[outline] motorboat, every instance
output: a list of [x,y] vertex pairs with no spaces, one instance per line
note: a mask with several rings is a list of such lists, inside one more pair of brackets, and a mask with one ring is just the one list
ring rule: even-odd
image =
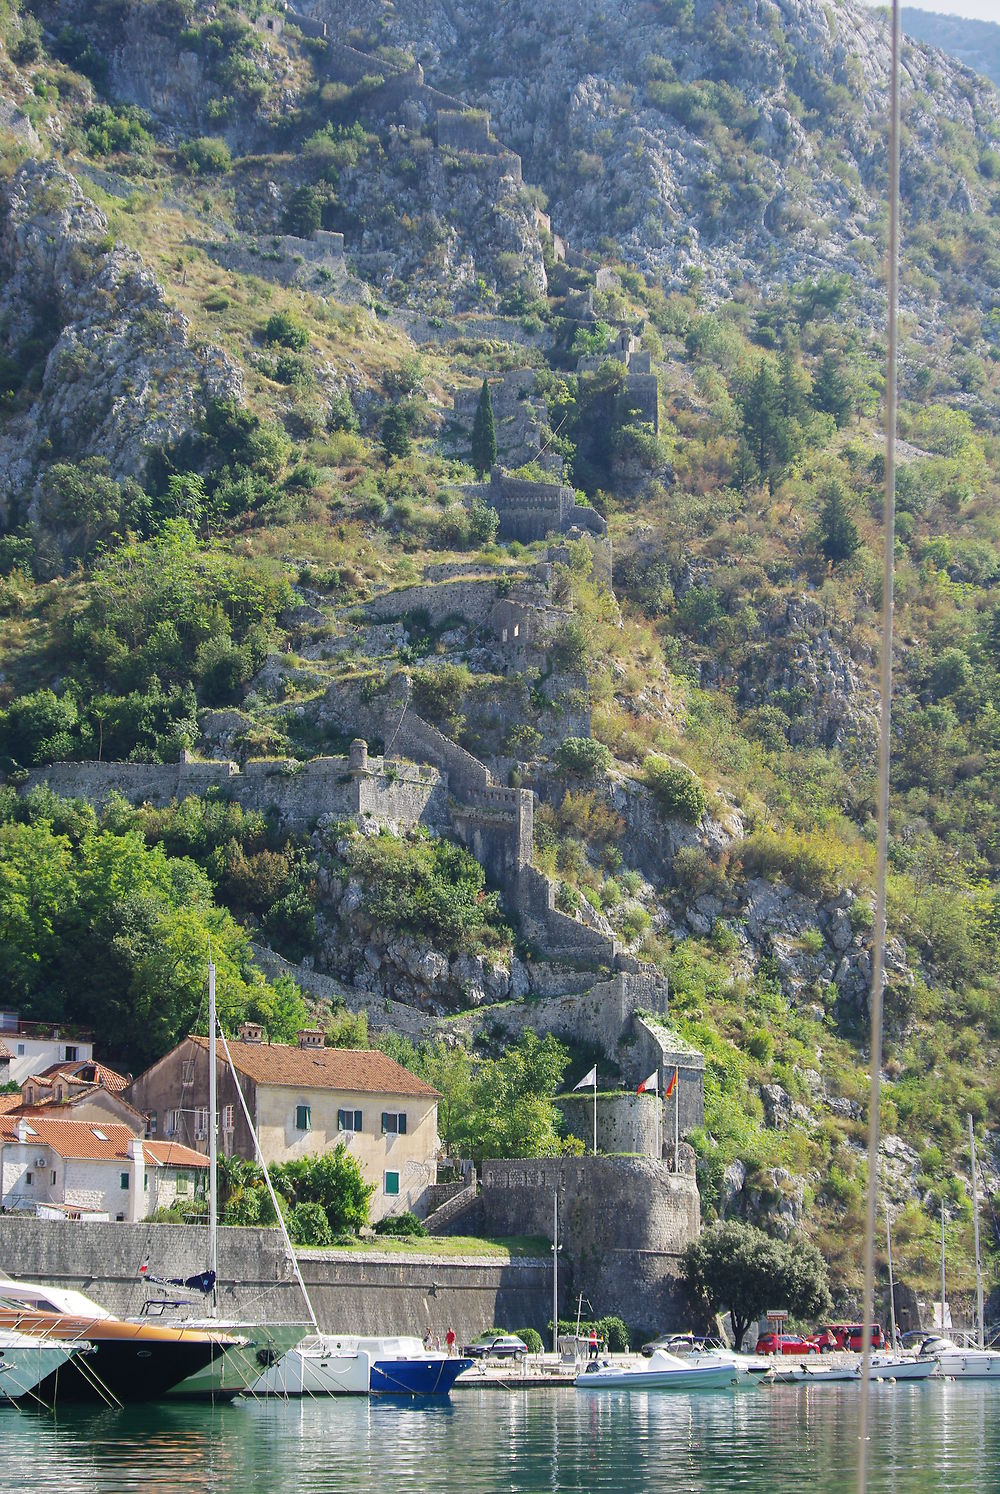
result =
[[[936,1365],[934,1360],[921,1360],[920,1357],[888,1352],[876,1352],[871,1355],[869,1374],[870,1380],[885,1381],[920,1381],[928,1379],[935,1371]],[[859,1365],[857,1372],[859,1380],[862,1373],[862,1366]]]
[[9,1404],[34,1396],[39,1385],[51,1375],[55,1374],[70,1360],[76,1356],[91,1351],[89,1342],[66,1343],[37,1337],[12,1330],[0,1330],[0,1405]]
[[646,1391],[662,1390],[727,1389],[739,1383],[745,1373],[741,1367],[723,1358],[707,1356],[712,1362],[692,1362],[662,1349],[656,1349],[648,1359],[624,1365],[605,1360],[591,1362],[574,1381],[577,1388],[589,1390],[621,1389]]
[[931,1372],[950,1379],[958,1378],[995,1379],[1000,1383],[1000,1352],[985,1348],[960,1346],[944,1336],[932,1335],[924,1339],[919,1350],[918,1361],[931,1360],[936,1367]]
[[[241,1341],[226,1334],[119,1320],[81,1292],[31,1282],[0,1280],[0,1328],[66,1344],[90,1343],[92,1354],[74,1355],[48,1373],[36,1387],[37,1396],[50,1406],[63,1401],[101,1401],[111,1405],[156,1399],[237,1347]],[[215,1392],[223,1398],[237,1395],[241,1384]]]
[[255,1379],[248,1388],[248,1395],[262,1396],[396,1395],[400,1396],[447,1395],[460,1374],[472,1365],[473,1360],[426,1349],[417,1337],[371,1337],[321,1334],[307,1336]]
[[770,1362],[762,1356],[751,1356],[732,1350],[724,1343],[709,1337],[690,1334],[676,1334],[665,1339],[655,1346],[691,1365],[710,1365],[729,1364],[740,1376],[767,1372]]
[[854,1365],[834,1366],[826,1364],[816,1365],[803,1362],[787,1363],[776,1360],[761,1374],[753,1372],[758,1382],[763,1385],[792,1384],[803,1385],[843,1383],[858,1383],[860,1379],[859,1369]]

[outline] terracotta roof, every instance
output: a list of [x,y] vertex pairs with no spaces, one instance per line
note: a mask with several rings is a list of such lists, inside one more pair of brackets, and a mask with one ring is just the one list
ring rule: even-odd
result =
[[[42,1097],[34,1103],[24,1103],[12,1108],[16,1113],[28,1116],[35,1114],[45,1114],[55,1118],[73,1118],[73,1110],[95,1098],[107,1093],[112,1096],[116,1106],[132,1113],[139,1124],[134,1134],[141,1135],[145,1125],[145,1115],[123,1097],[122,1093],[115,1093],[95,1084],[78,1087],[76,1093],[63,1100],[56,1100],[50,1094]],[[100,1121],[84,1122],[101,1126]]]
[[166,1165],[208,1168],[209,1162],[207,1156],[179,1143],[161,1141],[157,1142],[146,1140],[143,1145],[147,1161],[159,1166]]
[[0,1039],[0,1059],[13,1059],[14,1055],[1,1038]]
[[[296,1088],[411,1096],[433,1099],[441,1098],[438,1091],[380,1051],[337,1048],[301,1048],[283,1044],[251,1043],[230,1039],[228,1046],[235,1068],[256,1083]],[[203,1048],[209,1046],[207,1037],[192,1035],[191,1041]],[[218,1060],[225,1065],[225,1056],[220,1043]]]
[[113,1093],[121,1093],[132,1080],[96,1060],[79,1060],[74,1062],[55,1063],[45,1068],[40,1076],[34,1076],[49,1082],[57,1075],[63,1074],[76,1083],[92,1083]]
[[21,1103],[21,1097],[19,1092],[0,1095],[0,1115],[2,1115],[18,1109]]
[[[16,1131],[19,1120],[23,1119],[33,1133],[27,1136],[25,1146],[40,1145],[49,1147],[61,1157],[67,1158],[122,1163],[131,1160],[131,1144],[138,1139],[128,1126],[118,1123],[100,1124],[49,1118],[38,1113],[20,1117],[0,1113],[0,1142],[10,1144],[17,1141]],[[208,1158],[187,1147],[169,1143],[144,1141],[143,1145],[146,1158],[154,1166],[172,1165],[188,1167],[208,1167]]]

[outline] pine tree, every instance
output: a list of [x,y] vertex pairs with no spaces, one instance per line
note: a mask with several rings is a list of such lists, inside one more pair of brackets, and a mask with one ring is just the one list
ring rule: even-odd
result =
[[821,546],[826,559],[833,564],[850,559],[859,546],[860,541],[857,528],[851,516],[847,492],[839,481],[831,481],[822,492],[823,504],[820,520]]
[[851,390],[835,356],[828,351],[823,356],[821,366],[814,383],[812,397],[815,408],[834,416],[837,427],[842,428],[849,420],[853,406]]
[[484,377],[481,393],[474,420],[472,435],[472,464],[480,479],[493,468],[497,457],[497,447],[493,409],[488,382]]
[[744,391],[741,400],[743,438],[756,466],[760,480],[771,483],[792,458],[795,448],[795,434],[793,423],[784,415],[780,382],[766,361],[762,359],[753,378]]

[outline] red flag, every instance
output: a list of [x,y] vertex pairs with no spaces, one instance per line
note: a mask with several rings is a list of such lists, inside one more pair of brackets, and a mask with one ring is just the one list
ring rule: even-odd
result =
[[658,1074],[655,1070],[651,1075],[638,1086],[636,1093],[641,1094],[651,1091],[655,1093],[658,1089]]
[[672,1093],[678,1080],[678,1071],[675,1066],[675,1071],[664,1093],[664,1098],[668,1098]]

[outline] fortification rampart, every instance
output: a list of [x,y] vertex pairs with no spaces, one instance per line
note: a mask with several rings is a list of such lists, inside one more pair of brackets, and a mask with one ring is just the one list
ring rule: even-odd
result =
[[[631,1090],[618,1093],[599,1093],[597,1097],[597,1151],[602,1154],[629,1154],[659,1160],[664,1156],[664,1130],[661,1103],[658,1096],[651,1093],[637,1094]],[[589,1150],[593,1146],[594,1102],[592,1093],[582,1092],[557,1096],[556,1103],[563,1117],[567,1133],[583,1140]],[[669,1138],[672,1150],[672,1131]]]
[[595,1314],[617,1311],[627,1322],[652,1328],[678,1322],[688,1306],[681,1283],[681,1254],[700,1232],[700,1207],[691,1153],[686,1148],[681,1172],[673,1173],[665,1162],[644,1158],[592,1157],[486,1161],[482,1169],[482,1209],[487,1233],[531,1232],[551,1237],[554,1196],[563,1254],[560,1264],[572,1271],[573,1289],[591,1300]]
[[[296,1253],[322,1331],[342,1331],[347,1324],[357,1334],[424,1334],[428,1329],[442,1336],[452,1326],[463,1343],[497,1322],[544,1328],[551,1314],[552,1272],[549,1260],[487,1261],[437,1256],[431,1243],[424,1254],[409,1257],[302,1250]],[[11,1276],[85,1291],[113,1313],[126,1317],[140,1313],[148,1291],[137,1271],[147,1256],[154,1275],[183,1278],[202,1272],[206,1263],[205,1226],[47,1221],[28,1217],[0,1215],[0,1259]],[[219,1231],[219,1316],[258,1322],[305,1322],[305,1307],[278,1231],[272,1229],[226,1227]],[[572,1285],[566,1274],[563,1310],[568,1310]]]

